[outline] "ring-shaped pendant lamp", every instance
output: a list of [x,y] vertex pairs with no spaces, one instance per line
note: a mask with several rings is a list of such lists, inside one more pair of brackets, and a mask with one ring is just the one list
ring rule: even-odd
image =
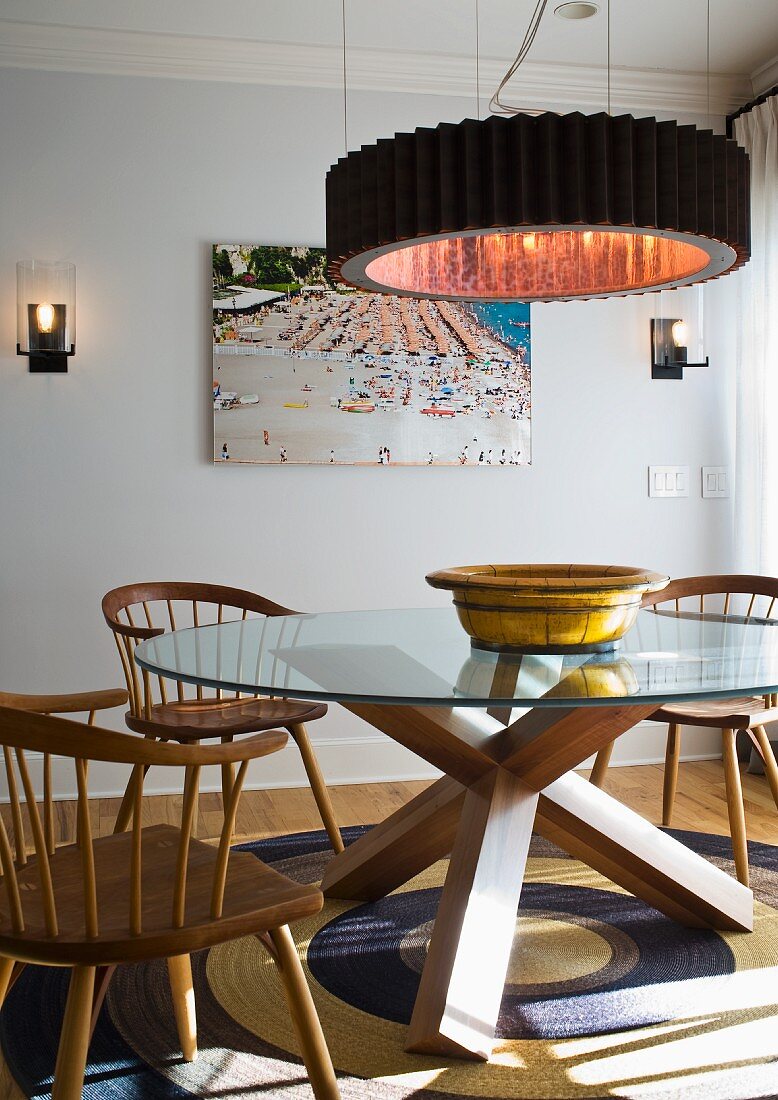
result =
[[689,125],[623,116],[544,113],[448,124],[395,135],[342,157],[327,174],[327,268],[333,280],[374,292],[446,300],[545,301],[586,299],[667,289],[710,279],[742,266],[750,258],[750,200],[748,155],[734,140]]

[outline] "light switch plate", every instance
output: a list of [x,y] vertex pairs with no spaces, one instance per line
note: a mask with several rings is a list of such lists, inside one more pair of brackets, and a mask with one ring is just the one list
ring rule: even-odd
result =
[[689,496],[689,466],[681,466],[657,465],[648,467],[648,488],[650,497],[681,498]]
[[728,466],[702,466],[701,471],[701,489],[703,498],[726,498],[730,497]]

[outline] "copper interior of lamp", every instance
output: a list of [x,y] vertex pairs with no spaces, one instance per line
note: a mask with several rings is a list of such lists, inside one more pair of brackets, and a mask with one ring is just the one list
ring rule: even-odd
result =
[[574,230],[503,232],[445,238],[402,247],[374,258],[364,270],[368,279],[386,289],[433,296],[485,299],[532,299],[582,297],[631,291],[678,281],[696,275],[710,263],[709,255],[695,244],[653,234],[593,229]]

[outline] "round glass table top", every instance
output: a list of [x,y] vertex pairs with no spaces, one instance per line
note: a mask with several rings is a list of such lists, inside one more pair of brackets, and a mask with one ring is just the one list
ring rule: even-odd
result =
[[668,611],[640,611],[637,622],[613,652],[593,654],[511,654],[475,649],[459,624],[454,607],[325,613],[258,618],[174,631],[141,643],[135,652],[139,665],[148,671],[185,682],[246,692],[315,700],[392,704],[489,707],[501,705],[515,707],[664,703],[764,694],[778,691],[778,620]]

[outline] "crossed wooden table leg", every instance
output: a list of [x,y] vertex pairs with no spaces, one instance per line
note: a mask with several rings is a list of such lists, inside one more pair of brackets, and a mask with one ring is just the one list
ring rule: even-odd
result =
[[[654,711],[657,704],[535,708],[503,728],[483,721],[482,712],[445,708],[348,704],[348,708],[447,774],[332,860],[321,884],[326,896],[367,901],[384,896],[450,853],[451,858],[409,1030],[407,1050],[481,1060],[490,1056],[514,935],[516,916],[532,829],[670,917],[687,926],[751,931],[754,899],[750,890],[570,770]],[[503,723],[511,719],[507,713],[489,711]]]

